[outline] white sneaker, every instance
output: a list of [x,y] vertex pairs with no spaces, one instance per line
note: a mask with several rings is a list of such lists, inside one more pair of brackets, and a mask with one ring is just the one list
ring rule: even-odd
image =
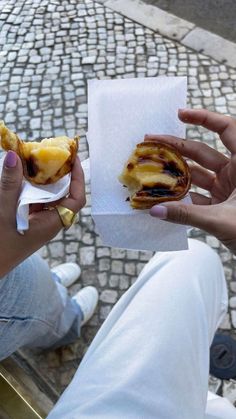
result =
[[79,277],[81,273],[81,270],[78,264],[70,262],[71,263],[65,263],[57,266],[51,269],[51,271],[57,275],[59,279],[59,281],[64,287],[68,287],[74,283]]
[[87,286],[81,290],[73,297],[72,297],[80,307],[83,314],[83,319],[81,323],[82,327],[93,315],[97,305],[99,296],[96,288],[92,286]]

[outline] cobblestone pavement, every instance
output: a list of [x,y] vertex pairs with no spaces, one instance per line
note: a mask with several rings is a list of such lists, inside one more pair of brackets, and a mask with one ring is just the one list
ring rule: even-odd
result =
[[[74,0],[11,0],[7,2],[0,0],[0,31],[0,115],[11,128],[19,133],[23,139],[28,139],[65,134],[72,137],[75,133],[81,134],[80,156],[82,160],[88,157],[88,152],[85,134],[87,127],[87,80],[94,78],[111,78],[188,75],[188,105],[194,107],[202,107],[236,116],[236,74],[234,70],[203,55],[192,51],[178,43],[164,38],[150,30],[118,14],[91,0],[78,1]],[[39,252],[53,266],[64,261],[77,261],[82,267],[82,276],[70,291],[72,295],[83,286],[93,283],[100,291],[100,302],[95,315],[87,327],[83,328],[81,340],[70,346],[54,352],[50,351],[42,354],[25,350],[23,354],[31,365],[60,393],[70,381],[89,343],[117,300],[133,282],[152,253],[146,252],[128,251],[104,247],[94,230],[94,225],[90,215],[90,202],[89,185],[87,185],[87,206],[81,211],[79,223],[66,232],[62,232],[50,243]],[[193,229],[191,235],[205,241],[218,251],[224,265],[230,296],[230,309],[222,325],[224,331],[235,334],[236,322],[236,280],[234,257],[213,237]],[[215,135],[200,128],[188,127],[188,137],[202,139],[219,150],[224,151],[219,140]],[[223,382],[223,392],[232,400],[236,400],[235,382]]]

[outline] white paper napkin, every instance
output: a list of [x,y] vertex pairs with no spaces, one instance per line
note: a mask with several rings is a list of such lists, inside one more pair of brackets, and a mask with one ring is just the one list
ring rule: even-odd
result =
[[49,203],[57,200],[67,195],[69,191],[70,181],[70,174],[68,174],[55,183],[54,184],[38,186],[34,186],[27,181],[24,181],[21,193],[19,199],[16,219],[17,221],[17,231],[26,231],[29,227],[29,205],[36,203]]
[[90,80],[88,86],[88,139],[90,152],[91,182],[92,214],[98,231],[105,245],[123,248],[142,250],[158,250],[165,251],[187,249],[187,238],[186,227],[169,223],[151,217],[148,211],[133,210],[126,200],[128,195],[127,190],[119,183],[118,178],[126,161],[138,142],[142,142],[145,134],[168,134],[180,137],[185,137],[185,126],[178,118],[178,109],[186,106],[187,81],[185,77],[156,77],[158,78],[105,80]]

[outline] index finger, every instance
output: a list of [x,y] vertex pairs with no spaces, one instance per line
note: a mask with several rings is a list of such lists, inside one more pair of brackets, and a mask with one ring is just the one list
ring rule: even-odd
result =
[[196,162],[207,169],[208,169],[217,173],[228,163],[229,159],[224,155],[215,150],[204,143],[198,141],[186,140],[181,139],[173,136],[165,135],[146,135],[143,141],[156,141],[162,143],[171,145],[175,147],[180,153],[182,155]]
[[193,124],[200,125],[216,133],[218,133],[223,143],[228,150],[232,153],[236,153],[236,121],[232,118],[228,116],[209,111],[204,109],[180,109],[178,113],[179,119],[183,122]]
[[60,204],[70,209],[75,212],[77,212],[84,206],[86,202],[85,193],[85,188],[84,175],[79,158],[77,157],[73,166],[73,168],[71,174],[71,181],[70,185],[69,196],[61,201]]

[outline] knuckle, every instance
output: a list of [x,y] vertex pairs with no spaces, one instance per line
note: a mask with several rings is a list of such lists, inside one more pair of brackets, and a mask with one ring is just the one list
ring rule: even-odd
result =
[[210,150],[211,152],[211,148],[206,144],[199,141],[200,142],[195,142],[195,147],[196,147],[195,151],[195,155],[197,159],[201,161],[206,158],[206,157],[209,153]]
[[230,116],[226,115],[224,115],[226,126],[223,127],[223,128],[219,134],[222,135],[227,127],[232,127],[232,129],[235,129],[236,127],[236,119]]
[[181,205],[177,207],[176,216],[176,221],[178,221],[178,223],[183,224],[185,225],[189,223],[189,214],[188,207],[186,206]]
[[233,125],[236,125],[236,119],[234,117],[227,115],[226,114],[226,118],[229,122],[230,123]]
[[16,230],[16,219],[15,215],[16,213],[16,209],[15,207],[7,208],[6,205],[1,205],[0,210],[0,225],[5,231]]
[[16,180],[9,175],[11,174],[5,173],[4,173],[1,178],[0,187],[0,189],[4,192],[14,189],[16,185]]
[[81,203],[81,208],[83,208],[86,204],[86,196],[83,196]]
[[228,118],[231,118],[231,122],[234,129],[236,129],[236,119],[231,117]]
[[82,197],[81,197],[79,201],[77,203],[76,208],[76,212],[78,212],[83,208],[85,207],[86,203],[86,197],[84,196]]
[[1,225],[4,221],[5,223],[6,216],[6,212],[5,212],[3,207],[1,205],[0,210],[0,223]]
[[206,144],[201,142],[200,141],[197,145],[199,153],[200,156],[204,156],[209,150],[209,146]]

